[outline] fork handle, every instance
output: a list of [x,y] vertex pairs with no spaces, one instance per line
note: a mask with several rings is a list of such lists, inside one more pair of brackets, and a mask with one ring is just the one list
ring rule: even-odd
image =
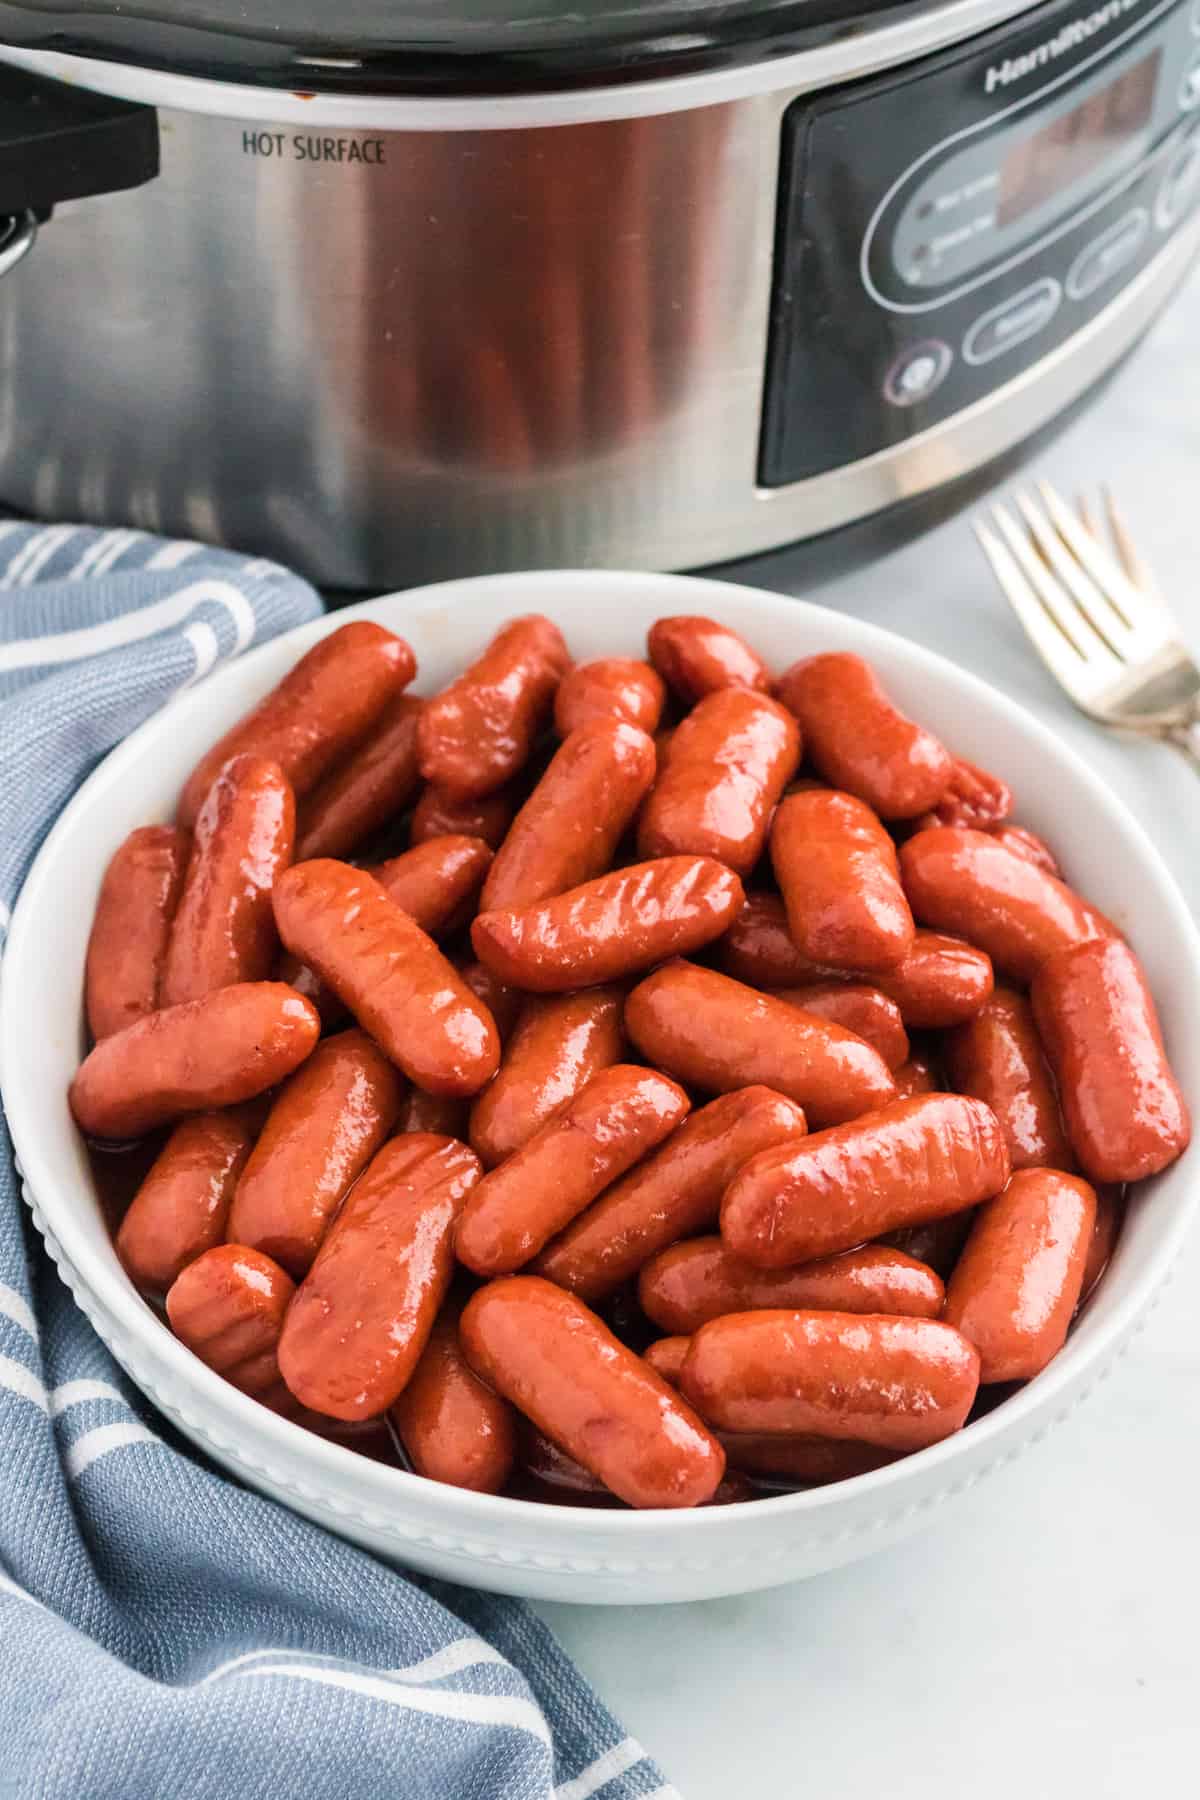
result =
[[1166,740],[1181,752],[1199,775],[1200,773],[1200,720],[1175,728],[1167,733]]

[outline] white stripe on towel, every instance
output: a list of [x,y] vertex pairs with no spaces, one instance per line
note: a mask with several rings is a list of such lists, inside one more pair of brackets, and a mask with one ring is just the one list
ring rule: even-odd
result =
[[[38,1328],[36,1319],[26,1300],[17,1290],[5,1283],[0,1283],[0,1314],[8,1318],[36,1340],[38,1336]],[[0,923],[0,929],[6,928],[8,921],[6,916]]]
[[255,627],[254,613],[242,593],[230,583],[216,579],[199,580],[161,601],[92,626],[41,638],[17,640],[0,648],[0,672],[78,660],[149,637],[166,627],[180,623],[193,608],[208,600],[225,606],[234,624],[237,650],[243,650],[252,639]]
[[109,1382],[85,1378],[79,1378],[67,1382],[51,1390],[49,1394],[49,1409],[52,1417],[58,1417],[71,1406],[93,1400],[104,1400],[115,1401],[128,1409],[128,1403],[118,1389]]
[[95,1462],[112,1451],[138,1443],[159,1444],[160,1440],[144,1426],[134,1422],[118,1422],[97,1427],[87,1432],[65,1449],[64,1462],[69,1479],[76,1479]]
[[126,552],[146,536],[144,532],[134,529],[114,534],[116,541],[112,542],[104,552],[95,559],[89,571],[93,578],[106,574]]
[[550,1748],[550,1735],[546,1720],[534,1703],[515,1696],[490,1696],[452,1690],[409,1687],[391,1683],[386,1677],[350,1670],[306,1666],[292,1662],[244,1669],[238,1679],[282,1676],[347,1690],[405,1710],[475,1725],[502,1726],[525,1731]]
[[31,558],[36,556],[47,537],[57,537],[62,528],[58,526],[50,526],[36,532],[25,542],[15,554],[0,580],[0,585],[9,586],[17,585],[21,573]]
[[634,1737],[627,1737],[611,1748],[574,1778],[555,1789],[555,1800],[585,1800],[616,1778],[646,1759],[647,1753]]
[[25,586],[32,585],[41,569],[63,546],[74,534],[76,527],[68,525],[62,526],[45,534],[41,546],[36,555],[26,561],[22,569],[18,585]]
[[[377,1671],[381,1676],[400,1681],[412,1681],[419,1678],[426,1682],[442,1679],[475,1666],[490,1664],[507,1666],[507,1659],[490,1645],[477,1637],[465,1637],[407,1667]],[[324,1661],[321,1653],[274,1647],[267,1647],[244,1653],[216,1667],[203,1677],[200,1685],[208,1684],[240,1670],[248,1672],[246,1666],[265,1658],[289,1658],[308,1657]]]
[[100,556],[105,555],[114,542],[126,534],[118,529],[99,533],[93,538],[76,564],[71,568],[66,578],[70,580],[77,580],[88,574]]
[[466,1669],[485,1664],[507,1666],[507,1658],[492,1646],[479,1638],[467,1637],[456,1641],[416,1663],[403,1668],[390,1669],[385,1672],[395,1679],[433,1682],[461,1672]]
[[9,1357],[0,1356],[0,1387],[9,1391],[31,1402],[44,1412],[49,1412],[48,1397],[43,1382],[35,1373],[24,1365]]
[[195,657],[196,667],[182,686],[189,687],[209,673],[219,658],[220,650],[219,641],[213,628],[205,621],[194,621],[185,627],[183,634],[191,646]]
[[179,539],[167,542],[150,557],[145,565],[145,569],[157,571],[174,569],[199,552],[203,547],[194,540]]
[[30,1594],[9,1576],[0,1569],[0,1593],[5,1593],[41,1610],[47,1610],[40,1601]]

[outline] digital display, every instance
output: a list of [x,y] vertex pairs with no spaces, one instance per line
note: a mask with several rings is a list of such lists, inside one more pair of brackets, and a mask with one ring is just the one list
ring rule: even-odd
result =
[[1142,130],[1150,120],[1162,53],[1160,48],[1127,69],[1111,83],[1015,146],[1001,167],[996,225],[1003,227],[1090,176],[1099,173],[1108,158]]

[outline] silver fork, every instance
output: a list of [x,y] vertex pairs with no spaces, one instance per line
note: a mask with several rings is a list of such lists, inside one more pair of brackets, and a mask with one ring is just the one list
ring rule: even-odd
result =
[[1040,656],[1076,706],[1101,724],[1174,744],[1200,773],[1200,668],[1177,636],[1173,619],[1108,490],[1103,504],[1111,548],[1086,505],[1074,513],[1047,481],[1037,481],[1036,494],[1018,493],[1014,502],[1025,529],[1007,506],[994,505],[991,514],[995,529],[979,519],[974,528],[1001,587]]

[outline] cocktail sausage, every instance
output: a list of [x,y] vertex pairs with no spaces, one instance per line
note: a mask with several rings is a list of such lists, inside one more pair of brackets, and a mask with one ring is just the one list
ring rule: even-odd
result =
[[967,1097],[937,1094],[895,1103],[856,1121],[756,1155],[727,1188],[721,1211],[721,1234],[733,1251],[762,1268],[780,1268],[850,1248],[902,1227],[948,1216],[997,1194],[1009,1177],[1008,1151],[998,1122],[986,1104]]

